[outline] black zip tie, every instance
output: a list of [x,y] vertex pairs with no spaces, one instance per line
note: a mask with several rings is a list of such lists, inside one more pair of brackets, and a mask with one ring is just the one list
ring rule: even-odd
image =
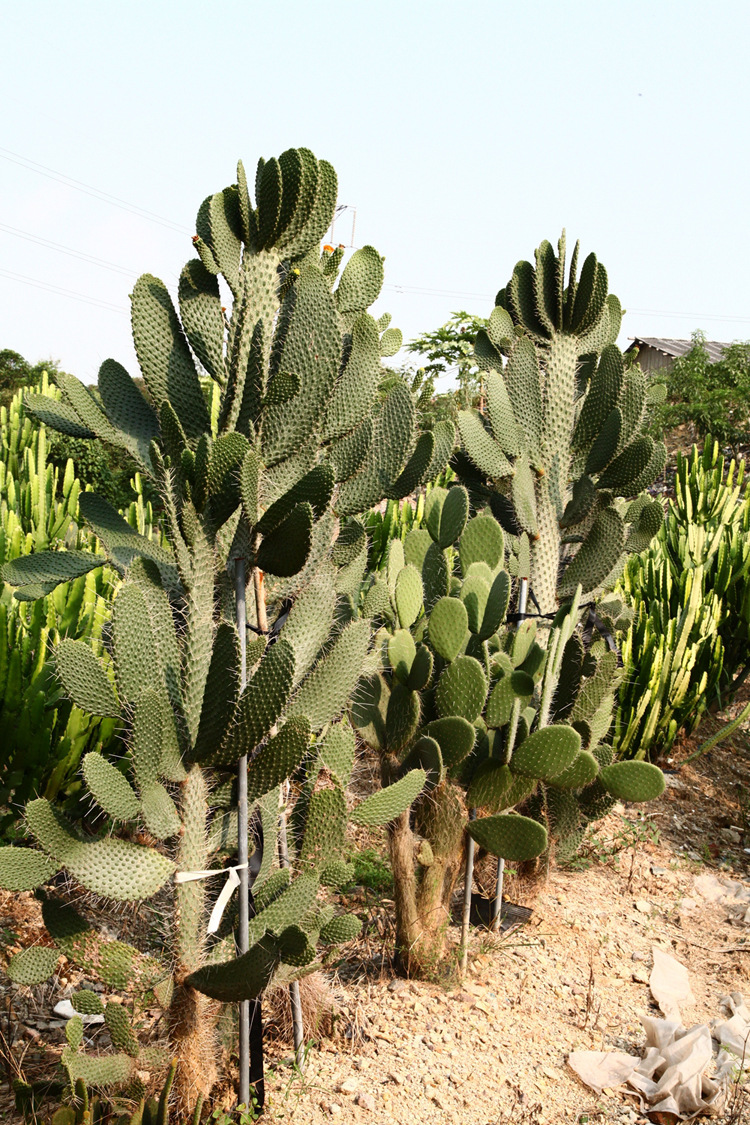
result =
[[[585,649],[589,648],[592,641],[594,628],[600,634],[608,650],[616,655],[618,668],[624,667],[621,652],[611,631],[595,611],[595,602],[590,602],[578,607],[588,611],[583,630],[582,638]],[[534,613],[515,613],[506,615],[506,623],[518,624],[525,620],[554,620],[557,616],[559,611],[552,613],[541,613],[538,600],[529,586],[528,595],[538,612]]]

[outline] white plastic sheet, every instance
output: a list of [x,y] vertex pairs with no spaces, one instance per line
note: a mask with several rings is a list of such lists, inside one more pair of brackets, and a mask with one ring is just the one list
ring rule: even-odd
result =
[[680,1119],[701,1112],[718,1112],[725,1100],[728,1087],[742,1067],[750,1070],[750,1011],[739,992],[723,997],[721,1003],[730,1017],[686,1029],[682,1023],[679,1003],[694,1003],[686,968],[658,947],[653,947],[654,965],[650,980],[652,995],[668,1018],[641,1017],[647,1040],[643,1057],[617,1051],[607,1052],[584,1051],[572,1052],[568,1060],[570,1066],[583,1082],[599,1094],[605,1089],[625,1088],[639,1097],[641,1111],[650,1113],[671,1114]]

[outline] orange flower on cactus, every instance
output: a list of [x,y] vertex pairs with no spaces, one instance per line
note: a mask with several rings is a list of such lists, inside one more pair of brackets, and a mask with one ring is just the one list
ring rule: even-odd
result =
[[334,247],[332,245],[326,244],[323,247],[324,252],[331,253],[335,252],[334,251]]

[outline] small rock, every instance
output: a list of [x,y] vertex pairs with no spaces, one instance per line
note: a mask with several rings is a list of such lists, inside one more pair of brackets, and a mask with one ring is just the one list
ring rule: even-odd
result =
[[340,1115],[342,1112],[342,1108],[340,1104],[336,1103],[330,1103],[328,1106],[328,1111],[330,1115]]
[[462,991],[454,994],[453,999],[462,1003],[465,1003],[473,1005],[475,1002],[475,998],[469,993],[465,991]]
[[641,913],[647,914],[651,912],[651,905],[646,900],[640,899],[635,902],[635,909]]
[[348,1078],[337,1084],[336,1091],[352,1095],[356,1094],[358,1087],[358,1083],[356,1079],[352,1078]]
[[741,842],[741,833],[732,828],[722,828],[719,834],[722,840],[730,844],[739,845]]
[[355,1104],[356,1104],[363,1109],[370,1112],[374,1112],[375,1108],[375,1100],[372,1095],[365,1093],[359,1093],[355,1098]]
[[431,1095],[431,1099],[438,1108],[444,1111],[449,1111],[451,1107],[446,1099],[440,1093],[436,1092]]
[[40,1032],[35,1028],[28,1026],[24,1026],[22,1030],[23,1030],[23,1034],[27,1036],[35,1041],[39,1041],[42,1037]]
[[685,897],[680,902],[679,907],[680,911],[691,911],[696,909],[698,905],[697,901],[689,897]]
[[637,983],[648,984],[649,982],[649,971],[644,967],[635,970],[632,974],[632,980]]
[[631,954],[631,961],[642,961],[646,959],[646,954],[638,951],[633,951]]
[[392,993],[398,993],[407,988],[407,982],[402,979],[396,978],[389,983],[388,987],[388,991]]
[[403,1085],[403,1078],[394,1072],[388,1072],[387,1077],[395,1084],[399,1086]]
[[651,864],[650,867],[651,874],[658,877],[666,875],[669,873],[667,868],[655,864]]

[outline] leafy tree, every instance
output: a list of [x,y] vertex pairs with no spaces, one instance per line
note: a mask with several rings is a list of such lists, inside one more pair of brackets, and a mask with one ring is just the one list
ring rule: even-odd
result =
[[706,347],[706,334],[697,330],[692,335],[692,347],[684,356],[677,358],[666,374],[667,399],[655,420],[661,426],[670,428],[685,424],[692,426],[691,440],[712,435],[723,446],[730,446],[736,456],[740,447],[750,442],[750,342],[736,342],[728,346],[720,360],[712,363]]
[[463,408],[476,405],[482,394],[482,373],[474,357],[474,345],[478,331],[487,327],[487,319],[462,311],[452,313],[448,321],[439,328],[416,337],[406,346],[409,352],[425,356],[429,361],[424,368],[426,375],[436,377],[446,374],[454,374],[458,383],[458,391],[449,396]]
[[10,349],[2,349],[0,353],[0,406],[8,407],[14,395],[20,387],[29,383],[32,379],[32,367],[20,354]]

